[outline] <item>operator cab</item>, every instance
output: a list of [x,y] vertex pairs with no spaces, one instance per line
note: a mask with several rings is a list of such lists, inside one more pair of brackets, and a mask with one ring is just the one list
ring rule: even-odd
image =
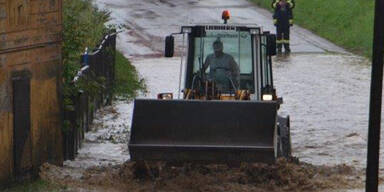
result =
[[[276,40],[275,35],[268,32],[263,32],[261,27],[254,25],[209,24],[205,25],[201,25],[183,26],[179,34],[186,35],[188,40],[187,61],[185,72],[184,99],[229,100],[277,100],[273,85],[272,70],[272,64],[271,57],[276,54],[275,44]],[[174,40],[173,36],[166,37],[166,44],[165,57],[172,57]]]

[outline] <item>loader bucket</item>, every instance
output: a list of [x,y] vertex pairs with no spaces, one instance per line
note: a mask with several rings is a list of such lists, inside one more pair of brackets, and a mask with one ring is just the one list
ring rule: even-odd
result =
[[274,102],[234,101],[207,101],[185,100],[146,100],[138,99],[135,100],[131,134],[129,145],[130,156],[133,161],[152,160],[182,162],[196,161],[211,162],[258,162],[273,163],[275,159],[274,141],[277,117],[277,112],[278,104]]

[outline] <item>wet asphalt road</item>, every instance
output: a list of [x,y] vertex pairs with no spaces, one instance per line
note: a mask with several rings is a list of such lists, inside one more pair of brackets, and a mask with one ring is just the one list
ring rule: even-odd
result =
[[[278,94],[284,98],[284,104],[280,113],[291,115],[292,138],[294,155],[304,161],[316,164],[347,164],[362,168],[365,167],[367,135],[370,70],[369,62],[365,59],[351,54],[329,42],[314,35],[310,32],[295,25],[292,29],[291,45],[293,53],[289,56],[279,56],[274,58],[274,76]],[[146,79],[149,92],[146,96],[154,98],[158,92],[177,92],[180,58],[166,59],[161,57],[163,50],[164,37],[173,32],[178,32],[181,25],[196,23],[216,23],[221,22],[221,11],[228,8],[232,14],[231,23],[256,23],[273,32],[275,28],[272,24],[271,14],[264,10],[256,7],[244,0],[144,0],[94,0],[100,8],[111,10],[113,19],[112,23],[123,24],[129,29],[119,35],[118,47],[132,62],[137,68],[141,76]],[[177,39],[179,47],[180,51],[180,39]]]
[[[185,0],[181,1],[175,0],[147,0],[143,1],[135,0],[95,0],[99,6],[112,11],[112,16],[116,19],[112,22],[126,25],[130,30],[125,34],[121,36],[120,48],[126,52],[129,56],[151,56],[160,55],[163,51],[163,38],[173,32],[178,32],[180,26],[188,24],[201,23],[221,23],[221,12],[225,9],[231,10],[232,19],[228,23],[246,23],[257,24],[261,26],[266,30],[273,32],[276,31],[271,21],[272,16],[269,12],[256,7],[246,0]],[[292,42],[292,49],[297,53],[315,53],[328,52],[347,53],[342,48],[338,47],[302,28],[295,26],[292,30],[291,36]]]

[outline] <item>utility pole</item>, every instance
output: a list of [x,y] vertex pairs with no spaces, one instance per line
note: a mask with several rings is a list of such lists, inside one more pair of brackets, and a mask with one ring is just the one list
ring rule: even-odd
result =
[[371,87],[369,119],[368,147],[367,161],[366,178],[366,192],[378,192],[379,159],[380,145],[381,123],[382,90],[383,82],[383,63],[384,41],[384,0],[376,0],[375,8],[374,29],[373,55],[372,58],[372,70]]

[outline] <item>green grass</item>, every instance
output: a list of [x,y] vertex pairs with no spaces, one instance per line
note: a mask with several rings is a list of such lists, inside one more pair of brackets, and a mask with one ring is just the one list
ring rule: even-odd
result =
[[[354,53],[368,57],[371,57],[372,53],[373,29],[374,5],[374,1],[370,0],[296,0],[296,7],[294,10],[294,17],[295,23],[314,32],[315,33]],[[272,11],[270,5],[272,0],[251,0],[260,6],[268,9]]]
[[135,68],[130,62],[121,52],[117,51],[116,54],[115,75],[115,80],[116,78],[115,84],[114,91],[117,97],[119,98],[130,99],[134,98],[137,94],[137,91],[145,91],[145,87],[144,80],[138,78],[137,72]]
[[3,192],[58,192],[63,190],[63,188],[57,185],[51,184],[48,182],[47,182],[40,179],[30,182],[20,183],[21,184],[16,184],[13,186],[4,190]]

